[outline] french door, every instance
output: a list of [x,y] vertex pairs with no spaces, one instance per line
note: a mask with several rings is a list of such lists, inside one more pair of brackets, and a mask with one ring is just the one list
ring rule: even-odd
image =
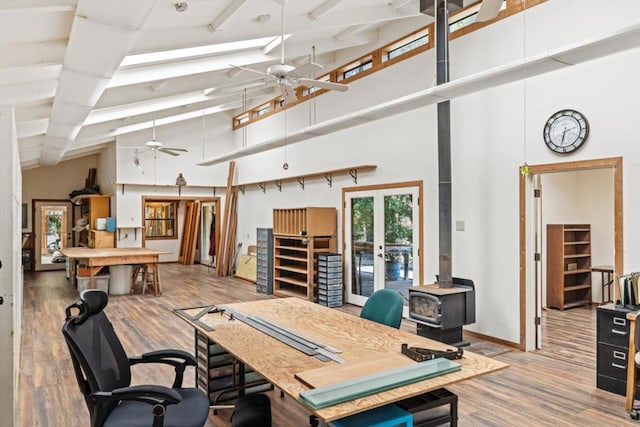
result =
[[34,201],[34,230],[35,234],[34,245],[35,271],[65,269],[65,258],[61,255],[60,250],[71,245],[72,219],[72,206],[70,202],[66,201]]
[[364,305],[368,297],[376,290],[385,288],[397,290],[405,296],[405,312],[409,288],[420,284],[419,279],[420,258],[419,253],[420,231],[419,186],[345,192],[345,273],[347,302],[358,305]]

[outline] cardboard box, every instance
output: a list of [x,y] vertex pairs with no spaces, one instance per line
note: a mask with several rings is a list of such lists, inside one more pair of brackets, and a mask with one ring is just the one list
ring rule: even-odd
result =
[[114,248],[114,233],[108,232],[107,231],[91,230],[89,234],[88,245],[92,248]]

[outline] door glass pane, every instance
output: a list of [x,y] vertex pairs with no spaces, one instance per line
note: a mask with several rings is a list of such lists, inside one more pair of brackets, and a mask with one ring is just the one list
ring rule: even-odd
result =
[[42,206],[40,215],[41,221],[41,231],[40,248],[41,264],[62,263],[66,260],[59,251],[66,246],[67,232],[67,215],[66,206]]
[[372,294],[374,287],[374,257],[373,253],[374,245],[374,214],[373,197],[351,198],[351,264],[353,267],[351,270],[351,292],[356,295],[369,296]]
[[408,298],[408,288],[413,285],[413,247],[414,243],[413,228],[413,198],[411,194],[401,194],[384,196],[384,224],[385,246],[385,288],[396,289]]

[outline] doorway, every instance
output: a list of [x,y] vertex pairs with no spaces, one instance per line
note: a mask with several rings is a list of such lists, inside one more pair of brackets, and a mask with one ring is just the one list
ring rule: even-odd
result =
[[347,188],[343,190],[344,209],[343,216],[343,237],[345,260],[346,298],[349,303],[362,306],[373,292],[379,289],[394,289],[405,296],[405,312],[409,288],[421,284],[422,210],[420,203],[422,192],[422,182],[363,188]]
[[[596,263],[611,263],[614,271],[614,276],[623,272],[622,257],[623,234],[622,229],[622,157],[530,166],[527,174],[521,174],[520,183],[520,255],[521,274],[520,278],[521,310],[520,347],[527,350],[544,348],[545,332],[542,325],[566,324],[566,322],[543,321],[543,311],[545,307],[546,295],[544,276],[546,272],[546,261],[543,256],[546,242],[544,238],[547,223],[562,222],[559,212],[566,209],[569,221],[583,223],[586,217],[574,206],[548,206],[545,202],[545,190],[544,183],[553,190],[555,178],[563,173],[586,173],[592,171],[600,176],[600,183],[610,200],[606,208],[610,223],[603,226],[606,230],[599,232],[603,240],[610,242],[608,254],[598,255],[601,259],[595,260]],[[596,303],[601,301],[600,286],[597,282],[592,300]],[[563,317],[571,316],[571,310],[561,311]],[[585,194],[589,192],[589,188],[581,188]],[[559,313],[549,312],[556,319]],[[584,316],[583,309],[575,315]],[[592,221],[600,223],[600,218]],[[593,279],[600,277],[594,274]]]
[[200,239],[200,263],[205,265],[214,266],[216,245],[216,215],[215,202],[207,202],[201,204],[201,216]]
[[60,270],[65,269],[65,263],[66,259],[60,252],[61,249],[71,246],[72,219],[72,205],[70,201],[58,200],[33,200],[33,209],[34,251],[35,267],[35,271]]

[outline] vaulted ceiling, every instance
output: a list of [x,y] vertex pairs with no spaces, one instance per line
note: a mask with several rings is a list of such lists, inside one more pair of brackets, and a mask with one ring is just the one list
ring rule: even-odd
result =
[[[279,63],[280,49],[277,43],[281,29],[281,0],[189,0],[182,2],[171,0],[0,0],[0,103],[15,107],[20,156],[23,169],[55,164],[62,160],[96,153],[119,135],[152,127],[152,119],[166,123],[207,114],[228,114],[241,106],[241,89],[248,80],[255,83],[259,75],[232,67],[245,66],[264,71],[270,65]],[[308,60],[313,48],[318,63],[332,63],[335,53],[343,49],[364,45],[375,47],[382,26],[419,16],[419,0],[287,0],[285,6],[286,62],[299,66]],[[252,95],[277,95],[276,88],[266,86]],[[166,52],[164,58],[143,54]],[[185,49],[207,46],[209,51]]]

